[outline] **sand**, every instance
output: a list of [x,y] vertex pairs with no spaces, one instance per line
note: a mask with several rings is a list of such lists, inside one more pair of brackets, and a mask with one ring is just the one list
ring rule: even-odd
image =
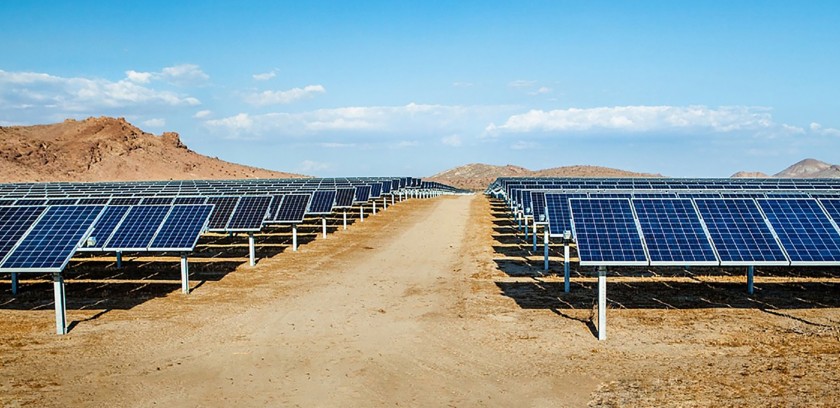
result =
[[[563,294],[560,264],[555,256],[551,272],[543,274],[539,255],[530,255],[500,205],[479,195],[403,202],[321,240],[310,233],[298,252],[292,252],[283,241],[261,236],[257,255],[270,255],[253,268],[243,264],[241,241],[224,239],[208,244],[192,270],[193,293],[181,295],[176,263],[147,264],[152,258],[131,258],[124,271],[91,259],[76,260],[67,273],[70,334],[55,336],[49,283],[25,280],[21,296],[13,298],[5,284],[0,295],[0,406],[330,406],[353,407],[404,406],[837,406],[840,402],[840,282],[835,271],[757,271],[755,296],[746,296],[742,275],[683,271],[615,270],[609,278],[608,340],[599,342],[594,332],[595,281],[589,271],[575,271],[571,294]],[[203,264],[228,259],[212,268]]]

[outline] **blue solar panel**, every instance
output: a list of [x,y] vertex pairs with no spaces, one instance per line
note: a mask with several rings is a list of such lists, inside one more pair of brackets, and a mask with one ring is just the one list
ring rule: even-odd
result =
[[159,227],[172,207],[166,206],[151,205],[149,206],[136,206],[132,207],[114,232],[112,236],[104,246],[105,249],[110,251],[123,250],[146,250]]
[[149,246],[149,250],[162,251],[162,250],[177,251],[193,251],[200,235],[205,228],[213,208],[213,205],[175,205],[160,228]]
[[696,211],[690,199],[633,199],[632,204],[636,212],[652,265],[717,265],[718,261]]
[[91,237],[95,239],[95,247],[102,247],[106,242],[130,208],[130,206],[107,206],[94,225],[94,228]]
[[545,197],[549,230],[550,236],[563,236],[565,231],[572,231],[571,221],[571,215],[568,202],[569,198],[585,198],[585,194],[548,193],[546,192]]
[[524,214],[529,215],[533,215],[533,211],[531,203],[531,190],[524,190],[521,194],[521,201],[522,207]]
[[647,260],[641,238],[638,232],[629,199],[579,199],[571,198],[569,202],[574,223],[575,235],[577,239],[577,247],[581,265],[647,265]]
[[532,213],[536,222],[541,223],[546,222],[546,213],[545,209],[546,205],[545,192],[543,191],[531,191],[531,201]]
[[765,221],[754,200],[731,198],[727,199],[695,199],[695,203],[705,223],[721,261],[721,265],[736,265],[787,264],[788,262],[772,231]]
[[336,196],[336,191],[332,190],[321,190],[315,192],[312,197],[307,214],[330,214],[332,211]]
[[226,229],[229,231],[258,231],[260,230],[268,212],[272,200],[272,196],[246,196],[240,198],[239,203],[228,224]]
[[352,207],[354,199],[355,193],[355,188],[338,188],[335,203],[335,207],[339,208],[343,208]]
[[366,203],[370,199],[371,195],[371,185],[363,185],[361,186],[356,186],[355,190],[354,203]]
[[95,220],[103,210],[104,206],[50,206],[29,232],[3,262],[1,268],[16,271],[51,272],[59,272],[63,270],[67,263],[83,240],[87,237]]
[[207,203],[215,206],[210,218],[208,228],[211,230],[215,230],[220,231],[225,229],[228,224],[235,209],[239,201],[239,197],[223,196],[225,197],[207,197]]
[[390,181],[385,181],[381,183],[381,193],[383,194],[387,194],[391,192],[392,186],[392,182]]
[[308,194],[291,194],[284,196],[276,215],[274,218],[274,222],[289,223],[298,223],[303,221],[311,196]]
[[378,198],[381,196],[382,184],[380,183],[371,183],[370,186],[371,187],[370,198]]
[[6,257],[9,252],[44,211],[46,207],[38,206],[17,206],[13,207],[0,207],[0,260]]
[[812,199],[759,199],[758,203],[764,212],[780,240],[791,261],[791,264],[836,263],[840,262],[840,235],[816,201]]
[[834,198],[820,198],[820,202],[826,210],[831,218],[834,220],[835,224],[840,224],[840,199]]

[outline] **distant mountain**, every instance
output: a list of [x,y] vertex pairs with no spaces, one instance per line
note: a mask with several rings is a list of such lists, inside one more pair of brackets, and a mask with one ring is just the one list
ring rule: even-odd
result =
[[840,178],[840,166],[830,164],[814,159],[808,158],[794,164],[774,175],[775,177],[792,178]]
[[168,132],[158,136],[145,132],[129,123],[124,118],[98,117],[79,121],[70,119],[56,124],[28,126],[0,127],[0,182],[140,180],[195,179],[275,178],[306,177],[300,175],[273,171],[231,163],[194,152],[181,142],[178,133]]
[[663,177],[659,174],[638,173],[605,167],[581,165],[567,166],[533,171],[523,167],[511,165],[499,166],[477,163],[473,163],[447,170],[429,177],[430,181],[436,181],[460,188],[475,190],[483,190],[498,177]]

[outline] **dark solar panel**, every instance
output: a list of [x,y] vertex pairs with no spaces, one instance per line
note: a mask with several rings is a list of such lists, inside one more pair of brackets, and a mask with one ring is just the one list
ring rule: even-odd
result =
[[820,202],[826,210],[830,217],[834,220],[835,224],[840,224],[840,198],[820,198]]
[[268,217],[267,219],[271,219],[275,216],[284,196],[282,195],[273,195],[272,198],[271,202],[269,206]]
[[46,204],[48,200],[44,199],[19,199],[15,204],[15,205],[22,206],[41,206]]
[[385,181],[381,183],[381,193],[383,194],[387,194],[391,192],[392,186],[392,182],[390,181]]
[[549,232],[551,236],[563,236],[564,232],[572,230],[571,223],[571,215],[568,200],[571,198],[585,198],[586,194],[568,194],[546,193],[545,195]]
[[172,251],[192,251],[195,246],[202,231],[204,230],[213,208],[211,205],[175,205],[160,228],[149,246],[149,250],[161,251],[165,250]]
[[46,207],[38,206],[16,206],[14,207],[0,207],[0,260],[3,259],[44,211]]
[[370,199],[371,195],[371,185],[363,185],[361,186],[356,186],[355,189],[354,203],[366,203]]
[[731,199],[694,199],[697,207],[708,230],[721,261],[722,265],[787,264],[787,260],[772,231],[765,221],[754,200],[750,199]]
[[193,204],[191,205],[200,204],[205,204],[205,203],[207,199],[206,197],[176,197],[173,203],[177,205],[180,204]]
[[816,201],[812,199],[759,199],[758,203],[775,231],[790,259],[792,264],[825,263],[833,263],[840,262],[840,235]]
[[78,199],[74,198],[55,198],[53,199],[48,199],[46,205],[50,206],[57,205],[76,205],[78,201]]
[[109,203],[109,205],[137,205],[141,202],[139,197],[115,197],[117,198],[112,198]]
[[680,265],[717,264],[717,258],[690,199],[633,199],[632,204],[636,212],[650,258],[651,264],[670,265]]
[[382,184],[380,183],[371,183],[370,186],[371,187],[370,198],[378,198],[381,196]]
[[120,222],[131,207],[129,206],[107,206],[94,225],[94,228],[91,237],[95,239],[95,247],[102,247],[119,224]]
[[0,206],[5,206],[12,205],[14,204],[16,200],[14,199],[0,199]]
[[641,238],[638,232],[629,199],[577,199],[571,198],[570,204],[581,265],[637,265],[648,264]]
[[330,214],[334,204],[336,196],[336,191],[332,190],[321,190],[315,192],[312,197],[307,213],[312,214]]
[[207,197],[207,204],[211,204],[214,205],[214,209],[210,217],[208,228],[211,230],[224,230],[226,227],[239,201],[239,197],[234,197],[227,196],[223,197]]
[[50,206],[44,214],[21,242],[9,255],[2,264],[2,269],[21,270],[31,270],[41,272],[59,272],[64,269],[67,263],[90,230],[92,225],[105,206],[83,206]]
[[170,206],[149,205],[151,206],[135,206],[131,208],[112,236],[104,246],[106,250],[145,250],[171,208]]
[[541,191],[531,191],[531,203],[532,213],[536,222],[541,223],[546,222],[546,208],[545,192]]
[[141,205],[170,205],[174,202],[172,197],[146,197],[142,198]]
[[110,199],[105,197],[102,197],[98,198],[83,198],[79,199],[77,204],[82,205],[101,205],[108,204],[108,203]]
[[311,196],[308,194],[289,194],[284,197],[275,217],[274,216],[274,221],[284,223],[298,223],[303,221]]
[[246,196],[240,198],[239,203],[228,224],[226,229],[229,231],[258,231],[260,230],[268,212],[272,200],[272,196]]
[[533,211],[531,201],[531,190],[523,190],[520,194],[521,199],[521,203],[524,214],[529,215],[533,215]]
[[337,191],[336,198],[335,207],[339,208],[343,208],[352,207],[354,199],[355,193],[355,188],[339,188]]

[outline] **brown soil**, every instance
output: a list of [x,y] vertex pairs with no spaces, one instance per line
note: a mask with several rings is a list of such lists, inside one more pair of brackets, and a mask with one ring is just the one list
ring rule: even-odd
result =
[[159,136],[144,132],[121,118],[99,117],[80,121],[70,120],[55,124],[30,126],[0,127],[0,182],[73,181],[200,179],[277,178],[299,177],[303,176],[240,165],[201,155],[189,149],[181,142],[177,133],[167,132]]
[[599,343],[593,331],[594,280],[588,272],[574,271],[571,294],[563,294],[559,258],[553,255],[552,271],[544,275],[539,256],[529,254],[500,205],[477,195],[404,202],[324,239],[314,237],[314,228],[304,229],[306,244],[297,252],[289,252],[287,230],[259,235],[258,255],[271,255],[252,268],[242,264],[247,253],[241,237],[211,237],[204,240],[192,268],[193,294],[180,295],[176,258],[154,262],[152,258],[133,258],[119,271],[101,257],[79,257],[67,271],[70,334],[54,336],[50,283],[37,277],[25,280],[20,297],[12,298],[6,285],[0,293],[0,405],[5,406],[521,406],[838,406],[840,402],[840,305],[836,270],[758,270],[755,296],[746,296],[741,272],[622,269],[612,270],[609,283],[608,339]]

